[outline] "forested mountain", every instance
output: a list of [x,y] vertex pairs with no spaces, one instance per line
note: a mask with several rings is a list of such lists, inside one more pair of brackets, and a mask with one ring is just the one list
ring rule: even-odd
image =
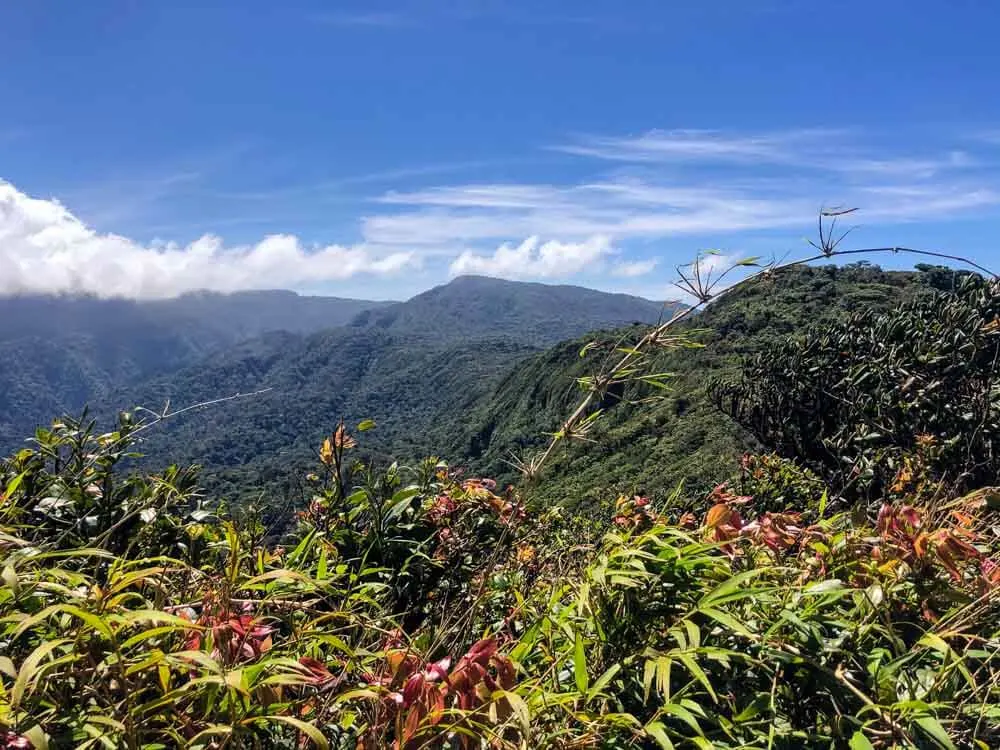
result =
[[362,311],[391,304],[359,300],[302,296],[286,291],[263,291],[228,294],[195,293],[168,300],[142,301],[75,296],[24,296],[0,297],[0,445],[6,449],[21,442],[38,425],[65,411],[78,411],[84,404],[106,396],[113,389],[187,365],[245,339],[276,330],[306,333],[345,324]]
[[166,421],[149,434],[144,448],[152,461],[164,458],[201,463],[210,469],[214,488],[232,493],[301,475],[299,468],[311,460],[316,442],[341,415],[348,419],[375,418],[379,428],[371,433],[368,447],[378,455],[411,458],[454,442],[454,433],[466,427],[449,416],[470,412],[487,398],[500,378],[522,359],[566,337],[633,322],[652,323],[676,310],[678,306],[576,287],[521,283],[478,277],[462,277],[399,304],[360,314],[350,325],[310,335],[274,334],[254,339],[212,355],[191,366],[113,392],[99,404],[98,413],[106,416],[126,404],[160,408],[169,400],[175,408],[241,393],[269,390]]
[[[628,322],[651,323],[674,312],[677,306],[579,288],[462,277],[406,301],[360,312],[349,324],[306,335],[309,326],[323,323],[321,300],[274,293],[187,296],[176,301],[140,304],[117,301],[61,300],[66,338],[38,336],[51,317],[28,316],[22,330],[35,335],[26,353],[5,359],[0,375],[8,379],[0,401],[9,414],[20,400],[51,415],[89,400],[105,421],[118,409],[139,405],[158,410],[169,401],[173,409],[238,394],[267,391],[179,416],[148,432],[143,448],[151,460],[202,463],[211,489],[231,497],[251,492],[275,492],[300,479],[319,439],[339,417],[376,420],[378,428],[366,436],[366,449],[379,458],[408,460],[434,452],[500,479],[515,480],[512,460],[540,446],[581,395],[574,379],[594,372],[613,341],[625,346],[642,331]],[[790,269],[736,290],[678,328],[705,348],[669,349],[658,356],[656,370],[671,373],[668,393],[627,392],[623,403],[608,397],[591,439],[557,455],[537,499],[589,505],[609,489],[667,494],[683,481],[700,490],[717,480],[717,467],[752,446],[752,439],[709,400],[711,383],[735,372],[743,358],[860,309],[882,309],[953,281],[952,273],[928,266],[919,272],[887,272],[869,264]],[[299,332],[274,332],[232,345],[232,339],[267,327],[267,303],[284,309],[269,318]],[[593,329],[617,328],[583,358],[579,356]],[[80,320],[88,319],[104,336],[84,334]],[[349,310],[354,301],[330,300],[330,310]],[[638,408],[630,403],[656,395],[656,401]],[[22,311],[42,303],[20,300]],[[233,310],[228,319],[216,320],[225,308]]]

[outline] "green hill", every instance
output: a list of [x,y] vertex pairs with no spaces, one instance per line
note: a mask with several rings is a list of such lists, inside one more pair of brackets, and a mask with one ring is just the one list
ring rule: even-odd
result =
[[[719,480],[719,466],[735,467],[737,457],[753,445],[752,439],[711,403],[708,390],[712,380],[735,373],[743,359],[773,347],[783,340],[861,310],[884,310],[950,279],[928,266],[924,272],[892,272],[868,264],[792,268],[745,286],[722,298],[677,328],[707,346],[669,350],[657,355],[654,371],[673,373],[668,393],[630,391],[621,399],[606,398],[605,411],[590,437],[594,442],[580,442],[554,454],[543,482],[532,490],[533,497],[543,503],[556,502],[587,506],[606,496],[608,490],[667,496],[683,481],[694,492],[708,489]],[[580,352],[590,337],[562,343],[525,361],[506,376],[489,399],[478,405],[468,419],[469,428],[449,445],[453,455],[466,457],[476,471],[514,481],[510,460],[540,447],[583,396],[575,379],[592,374],[599,367],[600,347],[581,359]],[[654,403],[635,406],[628,402],[656,396]],[[622,330],[625,342],[638,336]]]
[[355,327],[380,329],[392,333],[441,340],[469,340],[487,335],[513,338],[524,345],[544,346],[594,330],[611,328],[632,323],[652,323],[676,309],[676,302],[664,307],[663,303],[623,294],[611,294],[577,286],[509,281],[467,274],[414,297],[405,303],[360,314],[351,325]]

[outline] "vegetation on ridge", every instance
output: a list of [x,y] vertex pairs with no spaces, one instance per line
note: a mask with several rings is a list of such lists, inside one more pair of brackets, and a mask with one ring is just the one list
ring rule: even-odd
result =
[[[553,456],[544,481],[531,488],[531,496],[540,503],[559,503],[575,509],[592,506],[608,493],[643,493],[660,500],[669,497],[681,481],[694,495],[708,490],[720,480],[720,468],[734,465],[743,451],[761,447],[739,425],[721,415],[710,394],[713,381],[737,376],[744,358],[769,353],[787,339],[801,337],[811,325],[821,329],[864,311],[874,314],[949,284],[952,275],[929,265],[915,272],[885,271],[874,265],[864,264],[789,268],[740,287],[695,317],[677,326],[677,332],[699,346],[667,349],[657,353],[649,370],[667,374],[665,390],[649,386],[604,398],[602,419],[594,424],[588,440],[571,444],[561,453]],[[509,463],[513,455],[523,455],[543,445],[547,434],[569,413],[580,393],[577,379],[589,375],[607,353],[634,343],[645,329],[601,337],[594,347],[592,337],[563,343],[511,370],[490,397],[478,403],[468,418],[469,428],[453,431],[447,455],[467,456],[474,470],[512,481],[516,475]]]

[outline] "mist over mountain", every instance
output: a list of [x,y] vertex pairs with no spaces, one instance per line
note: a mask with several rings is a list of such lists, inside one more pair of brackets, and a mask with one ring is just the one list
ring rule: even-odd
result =
[[24,295],[0,297],[0,443],[6,447],[19,443],[38,424],[48,422],[53,415],[75,410],[127,384],[175,370],[251,337],[277,330],[305,333],[342,325],[361,311],[390,304],[363,300],[303,296],[285,291],[224,293],[197,292],[166,300],[140,301],[79,295]]

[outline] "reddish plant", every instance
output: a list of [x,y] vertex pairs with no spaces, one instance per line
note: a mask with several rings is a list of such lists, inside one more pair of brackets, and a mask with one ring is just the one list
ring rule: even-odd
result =
[[662,520],[653,510],[647,497],[637,495],[630,497],[623,495],[616,500],[615,507],[615,515],[612,520],[614,524],[620,528],[634,530],[647,528]]
[[195,620],[192,613],[180,612],[181,616],[194,622],[203,628],[187,630],[184,646],[185,650],[201,650],[206,630],[211,631],[212,645],[211,657],[226,664],[248,663],[256,660],[271,648],[274,629],[248,613],[236,614],[225,612],[214,614],[204,613]]
[[3,746],[4,750],[32,750],[34,747],[33,743],[26,737],[11,731],[7,731],[3,736]]
[[982,553],[969,542],[975,537],[971,529],[972,519],[960,513],[955,517],[959,524],[950,528],[944,527],[933,530],[926,530],[924,514],[913,506],[884,504],[878,513],[877,526],[883,544],[874,553],[879,560],[895,557],[909,564],[937,562],[945,568],[957,582],[963,579],[962,567],[967,561],[980,559]]
[[[428,745],[426,733],[439,725],[446,709],[452,708],[470,712],[483,708],[497,689],[509,690],[514,686],[515,669],[509,658],[498,653],[499,642],[494,637],[477,641],[451,669],[452,659],[447,657],[434,661],[425,661],[409,648],[387,648],[385,662],[379,674],[368,675],[369,685],[390,688],[381,702],[378,714],[361,746],[365,748],[376,748],[376,742],[392,729],[396,736],[393,746],[399,750],[407,750]],[[468,747],[469,739],[462,737],[457,740],[460,747]],[[499,717],[509,713],[509,706],[499,706]]]

